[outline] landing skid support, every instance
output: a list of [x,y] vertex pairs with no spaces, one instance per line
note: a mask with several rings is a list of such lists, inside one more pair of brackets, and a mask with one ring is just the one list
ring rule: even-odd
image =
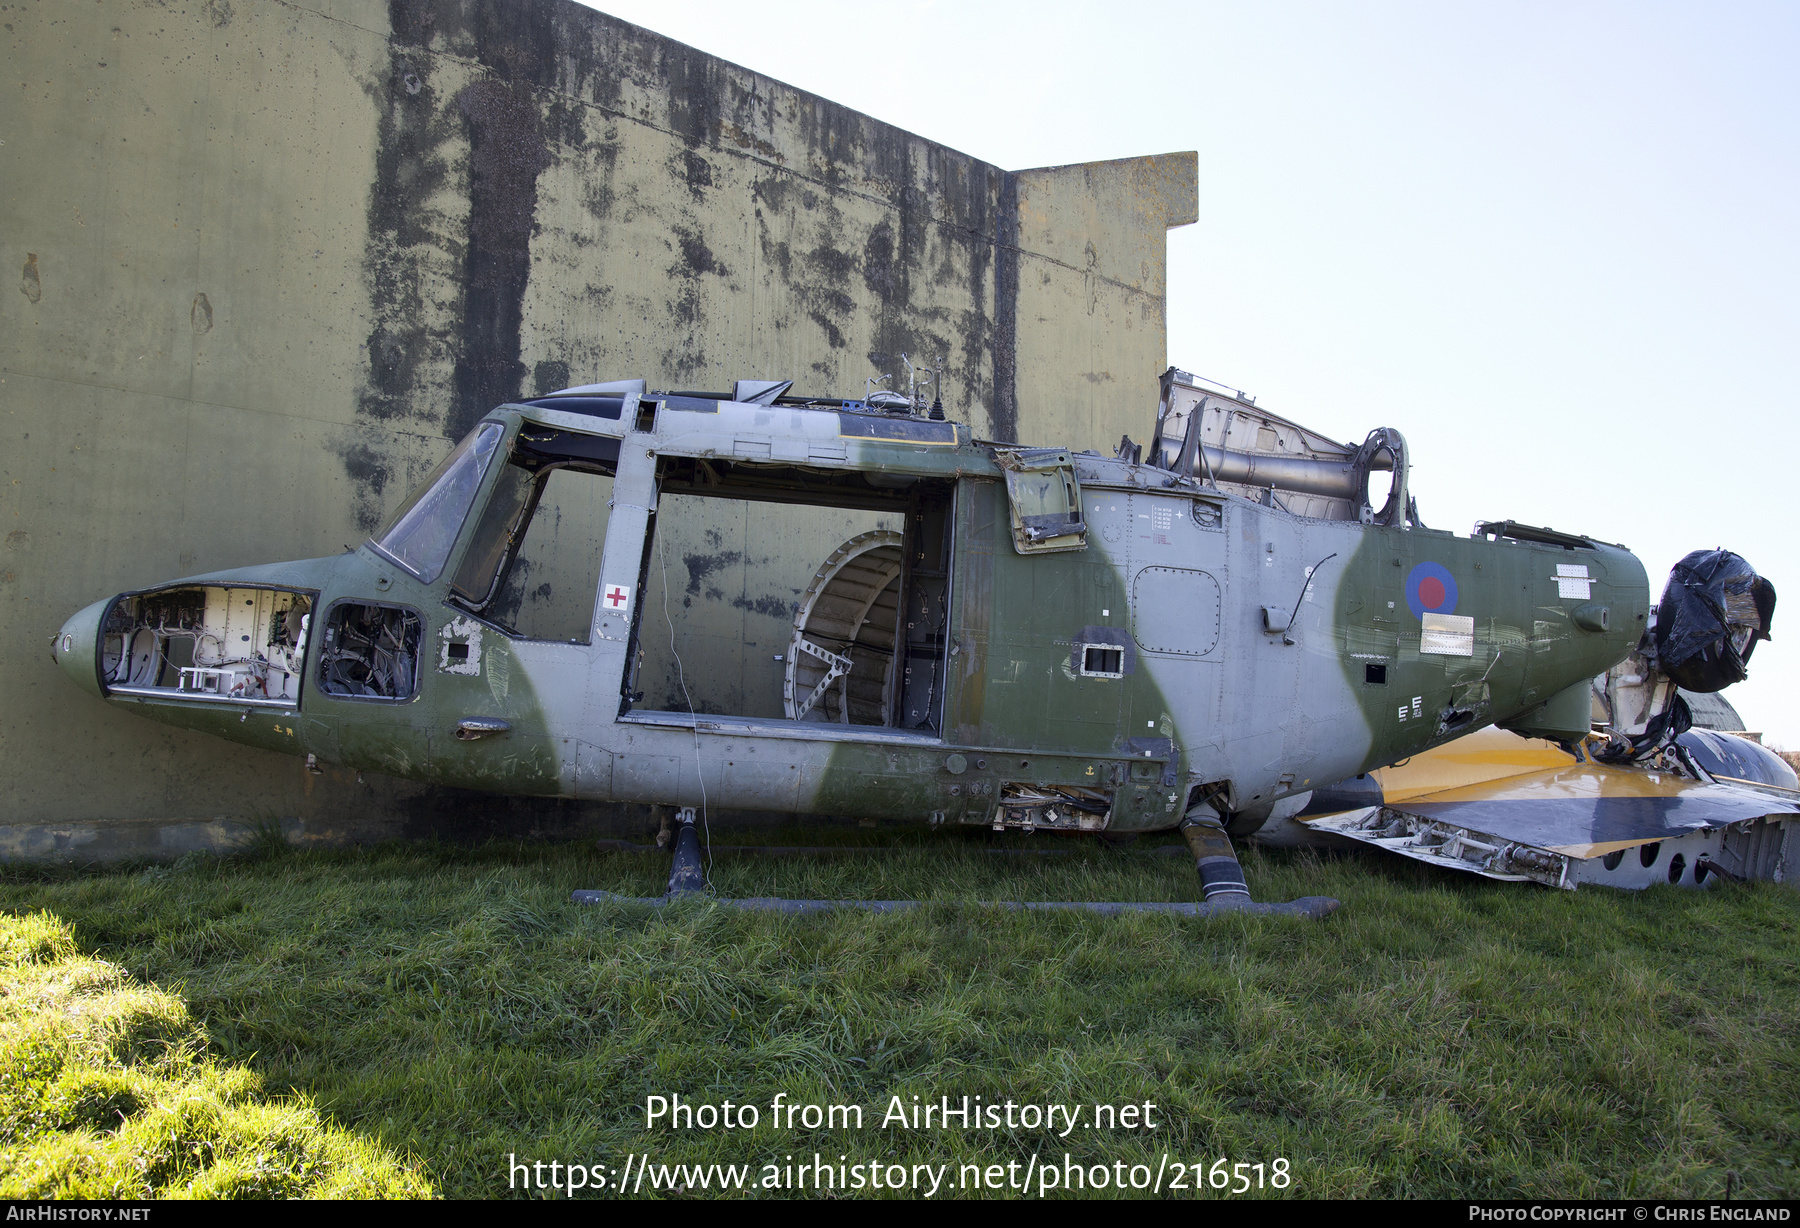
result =
[[1195,858],[1195,868],[1200,878],[1205,902],[1221,910],[1248,905],[1251,899],[1243,873],[1230,839],[1221,822],[1204,814],[1189,814],[1179,829]]
[[1216,817],[1209,805],[1198,806],[1184,818],[1180,830],[1195,859],[1195,867],[1201,881],[1204,903],[1198,906],[1202,913],[1248,912],[1299,915],[1322,919],[1340,907],[1338,900],[1327,897],[1307,897],[1285,904],[1260,904],[1252,901],[1241,866],[1222,820]]
[[665,897],[672,899],[705,891],[706,880],[693,807],[680,809],[677,819],[673,861]]
[[[1326,897],[1306,897],[1284,904],[1252,903],[1228,836],[1218,824],[1201,819],[1184,822],[1182,831],[1194,853],[1206,896],[1203,903],[1024,902],[1016,901],[975,902],[975,907],[1040,911],[1083,911],[1104,915],[1145,912],[1194,917],[1218,916],[1227,913],[1293,915],[1321,919],[1336,911],[1339,901]],[[674,862],[665,896],[649,899],[626,897],[603,891],[577,890],[570,896],[574,903],[595,904],[614,902],[656,906],[705,892],[706,882],[693,809],[687,807],[677,815]],[[845,909],[882,913],[907,911],[927,904],[921,901],[749,899],[716,898],[717,905],[743,910],[806,914]]]

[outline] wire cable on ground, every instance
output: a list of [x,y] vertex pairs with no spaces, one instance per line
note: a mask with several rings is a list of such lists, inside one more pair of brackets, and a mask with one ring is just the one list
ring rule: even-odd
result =
[[712,891],[711,872],[713,862],[702,759],[698,734],[697,715],[685,682],[685,671],[676,644],[675,630],[667,606],[668,586],[666,564],[660,526],[654,526],[659,564],[662,580],[662,608],[669,631],[671,652],[677,666],[678,678],[690,717],[696,764],[696,773],[701,799],[700,813],[703,837],[706,851],[706,887]]

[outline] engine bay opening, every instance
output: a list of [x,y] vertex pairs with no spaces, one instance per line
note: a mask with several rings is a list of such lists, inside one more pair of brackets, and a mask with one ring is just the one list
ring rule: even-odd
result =
[[1017,829],[1027,832],[1039,830],[1095,832],[1105,830],[1111,821],[1113,797],[1110,791],[1098,788],[1019,782],[1009,782],[1002,785],[998,804],[992,819],[993,830]]
[[299,701],[315,594],[267,587],[190,585],[121,596],[104,620],[100,649],[100,680],[110,692],[174,699],[293,706]]

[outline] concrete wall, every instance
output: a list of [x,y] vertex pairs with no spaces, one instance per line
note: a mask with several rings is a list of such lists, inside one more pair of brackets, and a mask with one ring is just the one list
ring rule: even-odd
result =
[[[1111,449],[1122,432],[1148,436],[1164,353],[1164,230],[1196,219],[1193,153],[1010,173],[566,0],[14,0],[0,15],[0,268],[0,289],[0,853],[156,851],[211,844],[232,824],[277,822],[308,836],[551,829],[597,817],[573,804],[501,802],[327,771],[135,719],[76,692],[49,662],[48,637],[73,609],[112,592],[218,568],[335,552],[362,539],[469,425],[495,403],[580,381],[645,376],[655,387],[727,388],[733,378],[790,377],[817,394],[860,394],[865,375],[901,371],[899,353],[946,360],[946,409],[988,437]],[[716,561],[721,594],[754,558]]]

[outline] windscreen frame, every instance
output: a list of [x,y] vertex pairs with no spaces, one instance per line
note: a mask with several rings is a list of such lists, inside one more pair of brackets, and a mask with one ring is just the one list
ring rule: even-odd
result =
[[[494,457],[504,451],[510,456],[512,435],[517,424],[500,419],[488,418],[477,424],[427,476],[381,529],[365,541],[372,551],[427,585],[436,584],[455,559],[460,564],[460,550],[470,530],[471,513],[479,503],[483,508],[495,476]],[[477,462],[481,467],[469,497],[463,502],[455,528],[432,566],[421,568],[408,561],[385,543],[450,475],[458,460],[474,450],[483,435],[490,431],[497,431],[494,444]]]

